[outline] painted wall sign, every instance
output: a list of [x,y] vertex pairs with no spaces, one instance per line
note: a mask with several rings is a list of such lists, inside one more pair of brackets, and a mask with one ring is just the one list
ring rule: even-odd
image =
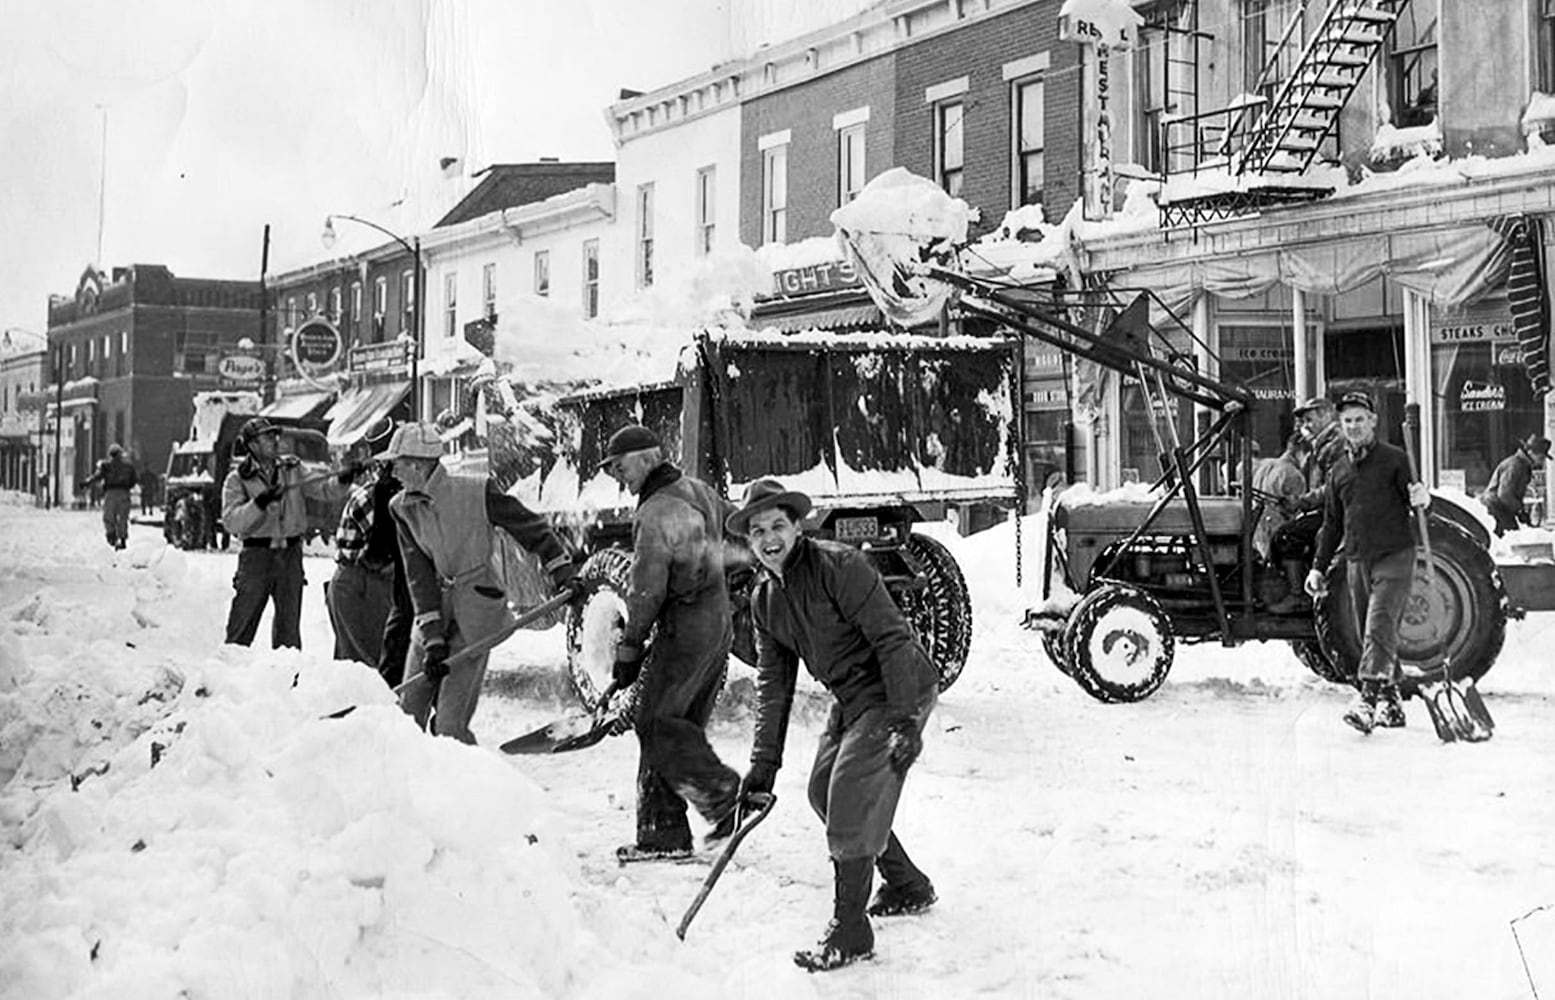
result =
[[1471,381],[1464,382],[1460,394],[1460,411],[1465,412],[1488,412],[1504,410],[1506,405],[1506,394],[1505,387],[1496,383]]
[[861,282],[852,263],[845,261],[828,261],[801,267],[778,270],[773,273],[774,294],[781,296],[794,296],[859,286]]
[[315,317],[302,323],[292,334],[291,348],[294,359],[300,364],[318,368],[329,368],[338,361],[342,352],[342,340],[339,332],[332,323],[321,317]]
[[348,356],[347,369],[350,374],[363,374],[371,372],[388,372],[403,373],[409,370],[411,344],[407,341],[396,340],[377,344],[359,345],[351,349]]

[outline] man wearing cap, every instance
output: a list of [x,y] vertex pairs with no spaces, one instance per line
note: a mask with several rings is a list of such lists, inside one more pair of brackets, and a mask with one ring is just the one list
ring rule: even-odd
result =
[[[633,520],[633,560],[624,631],[616,652],[612,681],[622,690],[642,678],[634,723],[640,745],[635,843],[618,848],[618,860],[623,863],[690,856],[693,838],[686,815],[689,802],[711,826],[710,843],[731,834],[735,824],[739,774],[719,760],[704,734],[727,663],[732,640],[731,610],[725,574],[724,520],[732,508],[718,493],[665,459],[660,439],[645,426],[634,424],[617,430],[608,442],[600,465],[639,499]],[[656,625],[658,630],[650,647],[647,638]]]
[[115,549],[125,549],[131,504],[130,492],[138,481],[138,475],[133,464],[124,457],[124,449],[116,442],[107,448],[107,458],[98,462],[94,471],[82,484],[83,488],[101,484],[103,492],[103,512],[102,517],[108,544]]
[[[742,505],[728,520],[729,531],[745,536],[765,572],[751,601],[758,653],[757,712],[750,769],[742,782],[742,801],[771,790],[781,764],[799,660],[836,698],[807,783],[809,802],[824,823],[834,871],[834,915],[817,947],[795,953],[795,963],[812,972],[834,969],[872,956],[874,939],[869,917],[921,913],[937,900],[931,881],[913,863],[891,828],[907,771],[921,751],[923,730],[937,698],[938,672],[878,573],[861,552],[842,543],[804,537],[801,523],[812,507],[806,494],[785,490],[777,480],[763,479],[749,485]],[[884,882],[872,901],[869,894],[875,867]]]
[[1323,502],[1322,490],[1334,465],[1344,455],[1345,441],[1340,429],[1334,404],[1327,397],[1318,396],[1309,399],[1293,411],[1301,434],[1306,438],[1309,446],[1303,466],[1308,489],[1288,503],[1289,513],[1321,509]]
[[1344,557],[1347,595],[1362,633],[1357,696],[1343,715],[1344,722],[1366,734],[1375,727],[1398,728],[1406,724],[1399,693],[1397,652],[1399,627],[1412,584],[1416,558],[1413,508],[1429,505],[1429,490],[1413,479],[1405,451],[1376,437],[1377,417],[1371,396],[1356,391],[1343,396],[1337,406],[1346,451],[1331,471],[1314,561],[1305,588],[1316,600],[1326,589],[1326,572],[1338,550]]
[[224,641],[243,646],[251,645],[267,604],[273,599],[272,647],[301,648],[300,618],[305,579],[302,558],[302,540],[307,527],[305,496],[335,500],[347,489],[322,463],[302,463],[295,455],[280,455],[280,428],[263,416],[246,421],[239,433],[238,445],[248,454],[228,472],[222,491],[222,520],[228,531],[242,542]]
[[365,438],[371,457],[366,476],[354,487],[343,508],[335,537],[336,565],[333,578],[325,585],[326,604],[335,637],[334,657],[338,660],[353,660],[381,669],[388,663],[385,679],[392,687],[400,683],[405,654],[384,658],[386,623],[395,601],[395,585],[404,586],[403,571],[395,572],[400,559],[395,523],[387,507],[402,486],[394,475],[392,461],[383,457],[395,428],[394,421],[385,416],[368,429]]
[[545,520],[484,477],[449,474],[440,461],[445,447],[434,423],[409,423],[396,430],[382,459],[392,462],[403,489],[388,502],[395,523],[413,615],[414,635],[410,664],[420,664],[420,674],[401,695],[401,706],[425,727],[435,705],[432,732],[472,744],[476,741],[470,728],[487,666],[486,652],[450,670],[447,659],[467,645],[502,629],[511,620],[502,581],[493,564],[493,528],[501,528],[542,561],[558,590],[570,589],[576,574],[569,552]]
[[1543,467],[1549,456],[1550,440],[1534,433],[1523,441],[1515,452],[1500,462],[1493,472],[1485,489],[1478,498],[1495,520],[1495,533],[1498,537],[1517,529],[1519,521],[1529,523],[1524,501],[1534,470]]

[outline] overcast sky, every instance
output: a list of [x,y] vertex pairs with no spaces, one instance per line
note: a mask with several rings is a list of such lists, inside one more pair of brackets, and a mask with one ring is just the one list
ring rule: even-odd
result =
[[[0,0],[0,305],[0,324],[45,332],[48,293],[70,294],[86,264],[164,263],[181,276],[257,278],[265,223],[272,225],[271,272],[324,258],[318,235],[327,212],[350,212],[405,230],[435,219],[459,193],[437,168],[444,155],[475,165],[539,159],[614,159],[603,111],[622,87],[649,90],[701,72],[750,41],[751,20],[734,28],[726,0],[271,0],[260,3],[193,0]],[[99,184],[107,159],[99,257]],[[806,5],[800,0],[756,0],[776,9]]]

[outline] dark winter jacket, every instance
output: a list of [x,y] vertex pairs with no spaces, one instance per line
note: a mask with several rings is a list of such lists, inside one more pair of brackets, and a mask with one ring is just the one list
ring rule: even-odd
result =
[[129,490],[137,484],[138,476],[135,467],[121,456],[115,456],[98,461],[94,473],[83,482],[82,487],[100,483],[104,490],[118,489]]
[[1348,450],[1331,472],[1325,502],[1323,522],[1318,535],[1313,569],[1327,570],[1342,539],[1345,558],[1371,566],[1378,559],[1415,545],[1414,515],[1409,500],[1410,471],[1407,455],[1402,449],[1381,440],[1357,450]]
[[686,475],[670,463],[663,463],[649,473],[641,489],[633,526],[633,563],[623,644],[643,646],[655,622],[680,606],[700,605],[711,619],[728,622],[729,606],[724,567],[723,523],[733,507],[706,484]]
[[1524,514],[1524,499],[1534,471],[1534,462],[1526,450],[1521,447],[1498,464],[1480,498],[1485,505],[1493,510],[1498,506],[1514,519],[1521,519]]
[[871,707],[885,706],[894,717],[914,716],[938,688],[937,671],[887,590],[881,577],[858,550],[840,543],[800,537],[779,576],[768,573],[758,582],[752,603],[758,653],[758,707],[752,761],[780,766],[800,658],[811,674],[837,698],[845,727]]
[[1345,456],[1346,446],[1339,424],[1335,421],[1327,425],[1316,437],[1312,443],[1312,449],[1305,464],[1305,470],[1307,490],[1294,500],[1297,511],[1321,510],[1324,502],[1324,487],[1331,476],[1333,467]]

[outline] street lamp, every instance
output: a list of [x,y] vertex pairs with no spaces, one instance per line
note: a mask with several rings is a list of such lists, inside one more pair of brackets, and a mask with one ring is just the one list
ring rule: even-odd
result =
[[411,242],[381,225],[360,217],[343,213],[335,213],[326,216],[321,240],[326,250],[331,249],[338,239],[333,224],[336,219],[348,220],[371,228],[393,240],[413,256],[413,276],[412,345],[410,362],[411,394],[411,420],[419,420],[420,411],[419,358],[423,344],[423,317],[424,313],[423,266],[419,236],[412,237]]

